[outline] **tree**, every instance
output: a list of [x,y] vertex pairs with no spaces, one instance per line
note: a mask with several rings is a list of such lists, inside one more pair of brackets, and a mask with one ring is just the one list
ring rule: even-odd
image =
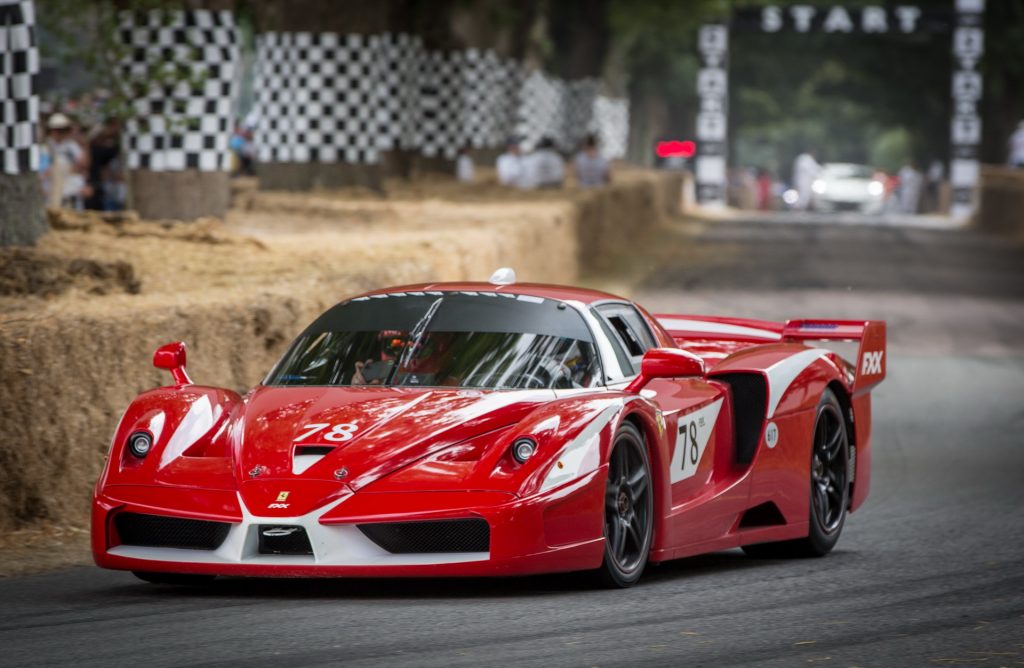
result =
[[605,69],[605,77],[613,91],[627,93],[630,101],[630,132],[628,157],[635,162],[649,165],[653,160],[653,143],[663,137],[677,138],[689,136],[693,131],[697,101],[695,88],[698,65],[696,54],[696,38],[699,27],[705,23],[728,17],[728,4],[718,0],[695,0],[680,2],[609,0],[610,44]]
[[548,68],[557,75],[570,80],[601,77],[604,72],[604,64],[609,42],[609,31],[608,0],[579,0],[575,2],[556,2],[549,4],[549,31],[553,47]]
[[986,37],[986,53],[984,60],[985,89],[981,107],[983,119],[983,141],[980,155],[985,162],[1004,163],[1007,157],[1007,140],[1019,122],[1024,121],[1024,19],[1024,0],[1000,0],[987,3],[985,19]]

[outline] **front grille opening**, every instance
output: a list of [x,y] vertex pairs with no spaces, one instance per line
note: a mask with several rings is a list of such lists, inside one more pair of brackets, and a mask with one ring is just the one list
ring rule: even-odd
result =
[[279,555],[313,555],[312,548],[305,528],[298,526],[270,525],[259,525],[258,530],[258,550],[260,554]]
[[224,542],[230,528],[230,523],[124,512],[115,515],[114,522],[121,545],[202,550],[215,550]]
[[397,554],[432,553],[485,552],[489,551],[489,526],[485,519],[458,519],[450,520],[363,524],[357,525],[359,530],[371,540],[386,551]]

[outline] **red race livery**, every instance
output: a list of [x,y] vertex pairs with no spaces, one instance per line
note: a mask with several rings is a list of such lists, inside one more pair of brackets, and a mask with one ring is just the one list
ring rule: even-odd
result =
[[[190,582],[218,576],[462,576],[593,570],[612,586],[636,583],[646,564],[737,546],[755,555],[824,555],[836,544],[847,513],[863,504],[870,486],[871,389],[885,377],[885,322],[801,320],[781,323],[689,315],[651,315],[631,301],[591,290],[516,283],[508,270],[486,283],[419,285],[377,291],[342,302],[324,313],[301,334],[260,385],[242,396],[226,389],[193,384],[185,370],[185,345],[173,343],[158,350],[153,364],[170,371],[174,384],[144,392],[129,406],[117,429],[92,507],[92,548],[98,566],[130,570],[149,582]],[[815,343],[828,340],[858,343],[854,363]]]

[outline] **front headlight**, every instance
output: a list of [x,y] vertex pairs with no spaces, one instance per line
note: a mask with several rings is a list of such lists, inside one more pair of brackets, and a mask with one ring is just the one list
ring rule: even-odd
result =
[[819,194],[824,194],[827,189],[827,183],[823,180],[819,179],[812,182],[812,189],[814,193]]
[[148,454],[152,447],[153,441],[151,434],[145,431],[136,431],[131,434],[128,439],[128,447],[131,453],[136,457],[142,459]]
[[535,454],[537,447],[537,443],[532,438],[526,437],[518,438],[513,444],[512,449],[513,458],[520,464],[524,464]]
[[876,197],[882,195],[884,191],[884,184],[876,180],[869,183],[867,189],[869,194]]

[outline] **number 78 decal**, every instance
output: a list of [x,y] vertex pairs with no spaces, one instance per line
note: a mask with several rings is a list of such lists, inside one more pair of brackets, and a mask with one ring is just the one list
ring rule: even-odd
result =
[[351,423],[341,423],[332,425],[329,423],[310,423],[301,428],[307,430],[298,437],[294,439],[294,442],[299,442],[329,427],[331,428],[320,437],[324,440],[334,442],[351,440],[358,429],[358,425]]
[[724,399],[720,398],[712,403],[696,411],[678,417],[677,436],[672,458],[670,473],[671,482],[675,483],[690,478],[696,473],[708,444]]

